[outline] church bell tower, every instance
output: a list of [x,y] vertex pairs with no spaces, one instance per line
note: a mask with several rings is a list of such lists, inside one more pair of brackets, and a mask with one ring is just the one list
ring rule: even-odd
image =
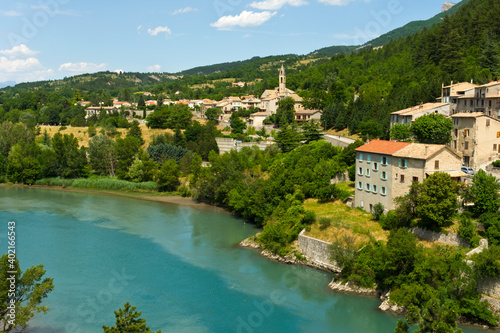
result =
[[279,82],[278,95],[281,96],[285,96],[286,94],[286,77],[285,70],[283,65],[283,63],[279,72]]

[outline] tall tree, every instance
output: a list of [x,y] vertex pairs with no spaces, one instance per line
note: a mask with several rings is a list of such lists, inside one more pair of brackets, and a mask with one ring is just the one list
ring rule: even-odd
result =
[[[127,332],[134,333],[140,333],[142,332],[153,333],[149,327],[147,326],[146,319],[140,318],[143,312],[137,312],[136,309],[138,308],[131,306],[130,302],[124,303],[124,308],[119,308],[119,310],[114,312],[115,313],[116,321],[115,326],[109,327],[103,324],[104,333],[123,333]],[[155,333],[161,333],[161,330],[160,330]]]
[[444,116],[440,114],[430,114],[419,117],[415,120],[411,127],[411,132],[415,137],[417,141],[421,143],[436,144],[446,144],[450,142],[452,137],[451,132],[453,128],[453,122],[451,119]]
[[473,213],[478,216],[484,213],[492,213],[497,212],[500,206],[500,182],[495,176],[488,174],[483,170],[479,169],[474,175],[472,181],[472,185],[465,189],[465,200],[475,203],[470,208]]
[[278,108],[275,116],[276,124],[281,127],[293,123],[295,120],[295,102],[293,98],[289,97],[285,97],[285,98],[278,101]]
[[439,228],[447,226],[451,221],[457,207],[457,192],[456,187],[448,174],[441,172],[436,172],[429,176],[429,178],[425,179],[422,185],[420,195],[417,200],[417,213],[424,224],[430,227],[437,227]]
[[[12,259],[5,253],[0,259],[0,330],[3,332],[10,332],[15,329],[21,329],[25,328],[30,320],[39,313],[45,313],[51,310],[45,305],[41,305],[42,301],[54,289],[53,278],[44,277],[46,272],[42,264],[29,268],[23,273],[19,266],[19,260],[16,258]],[[15,320],[10,316],[11,312],[11,300],[15,301]]]

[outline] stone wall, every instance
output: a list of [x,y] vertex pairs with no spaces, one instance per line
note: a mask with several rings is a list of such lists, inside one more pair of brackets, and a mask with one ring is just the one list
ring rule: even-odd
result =
[[453,233],[443,234],[445,233],[439,233],[424,229],[416,227],[409,230],[419,238],[425,240],[438,242],[456,246],[468,247],[471,245],[457,235]]
[[478,292],[492,297],[497,299],[500,298],[500,280],[496,279],[493,279],[489,278],[489,279],[478,280],[477,288]]
[[238,141],[232,138],[215,138],[219,149],[220,154],[225,154],[223,153],[229,152],[233,149],[239,151],[245,147],[250,147],[257,146],[259,149],[264,150],[269,146],[275,143],[271,141],[249,142],[244,142]]
[[316,265],[320,268],[328,270],[335,272],[339,272],[342,270],[330,261],[329,243],[310,237],[305,235],[305,230],[302,230],[298,238],[298,244],[299,250],[307,259],[309,261]]
[[355,140],[345,137],[327,134],[324,135],[324,140],[330,143],[334,146],[346,147],[352,143],[356,142],[355,141]]

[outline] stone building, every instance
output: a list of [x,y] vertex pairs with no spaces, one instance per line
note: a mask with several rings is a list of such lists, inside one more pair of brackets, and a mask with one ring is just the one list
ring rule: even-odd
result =
[[446,145],[436,145],[374,140],[356,149],[355,207],[360,207],[371,212],[375,204],[381,203],[387,211],[395,208],[394,198],[405,195],[408,191],[413,181],[421,182],[431,174],[435,172],[446,172],[453,178],[457,180],[467,175],[460,170],[462,163],[462,155]]

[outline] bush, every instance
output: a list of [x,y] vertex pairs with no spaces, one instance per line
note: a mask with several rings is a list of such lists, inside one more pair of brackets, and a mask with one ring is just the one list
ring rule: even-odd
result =
[[182,197],[192,197],[192,193],[188,186],[184,185],[181,185],[178,190],[178,191]]
[[90,138],[91,138],[95,136],[96,134],[97,136],[97,132],[96,128],[92,125],[89,125],[88,128],[88,132],[87,130],[89,137]]
[[500,245],[500,213],[485,213],[481,215],[479,220],[484,226],[489,243],[495,245]]
[[306,210],[304,215],[302,217],[301,223],[306,225],[310,225],[315,223],[317,218],[315,212],[310,210]]
[[380,203],[378,203],[373,206],[373,210],[372,214],[375,220],[378,221],[379,221],[380,217],[384,212],[384,206]]
[[470,243],[472,243],[472,238],[474,237],[475,233],[475,226],[470,218],[466,216],[461,216],[459,223],[458,231],[458,235],[462,238]]
[[484,250],[483,252],[476,254],[471,257],[474,262],[474,271],[476,278],[482,279],[487,278],[496,278],[500,277],[500,262],[497,260],[500,256],[500,246],[491,246],[488,250]]
[[356,171],[356,165],[354,165],[356,164],[352,165],[348,168],[348,172],[349,180],[351,181],[355,181]]
[[326,217],[322,217],[319,219],[320,229],[323,230],[327,228],[330,227],[332,220],[330,218]]
[[59,131],[62,131],[67,129],[67,127],[65,126],[61,126],[59,129]]
[[500,167],[500,160],[497,160],[493,162],[492,161],[492,165],[495,167]]

